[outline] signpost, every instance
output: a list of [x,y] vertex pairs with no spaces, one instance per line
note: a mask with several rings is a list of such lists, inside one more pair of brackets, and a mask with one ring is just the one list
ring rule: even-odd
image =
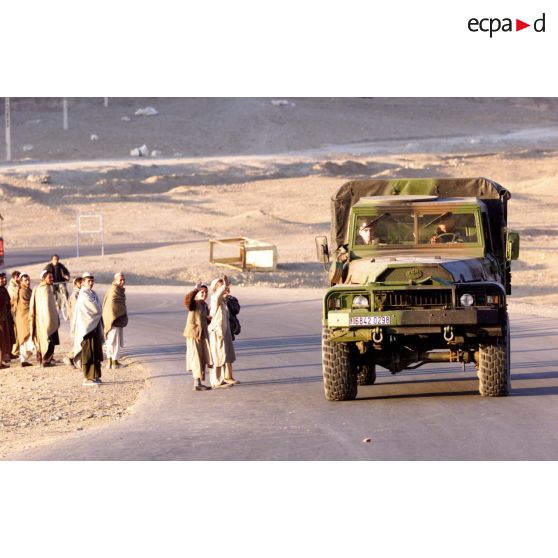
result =
[[86,213],[77,215],[77,239],[76,246],[78,259],[80,256],[80,242],[82,234],[99,234],[101,241],[101,256],[104,256],[104,229],[103,216],[99,214]]
[[5,129],[6,151],[6,161],[11,161],[11,125],[10,102],[10,98],[6,96],[5,101]]
[[63,128],[64,130],[68,130],[68,103],[67,98],[63,98]]

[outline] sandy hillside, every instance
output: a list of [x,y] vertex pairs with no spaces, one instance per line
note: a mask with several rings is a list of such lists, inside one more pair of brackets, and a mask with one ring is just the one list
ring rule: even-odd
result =
[[[62,132],[59,100],[24,100],[13,103],[14,142],[33,144],[33,150],[24,153],[14,147],[14,163],[0,166],[0,211],[4,216],[6,252],[37,246],[55,249],[75,243],[75,216],[86,211],[103,214],[107,244],[126,244],[105,257],[64,259],[72,271],[93,270],[101,282],[108,282],[113,271],[125,269],[132,284],[182,284],[209,279],[224,270],[208,264],[208,239],[245,236],[277,244],[280,266],[276,272],[254,273],[230,272],[235,283],[283,286],[326,286],[325,273],[315,261],[314,236],[329,233],[329,197],[346,179],[365,177],[488,176],[511,189],[510,226],[522,232],[521,259],[514,263],[514,299],[532,304],[556,304],[558,213],[552,188],[558,171],[558,99],[111,99],[106,109],[99,98],[70,100],[70,131]],[[162,152],[158,158],[131,158],[128,149],[144,143]],[[147,117],[133,116],[136,108],[154,106],[160,114]],[[36,277],[42,265],[25,266]],[[98,134],[98,141],[89,140],[92,133]]]
[[[275,98],[110,98],[106,109],[101,98],[68,99],[68,131],[62,129],[62,99],[12,98],[12,151],[14,161],[93,160],[129,157],[130,149],[146,144],[150,151],[160,151],[162,157],[220,157],[234,155],[264,155],[322,149],[342,145],[355,152],[361,145],[370,143],[374,152],[390,152],[396,149],[414,153],[418,144],[434,153],[457,149],[478,150],[499,142],[494,136],[507,134],[518,145],[531,141],[541,146],[541,134],[533,134],[533,130],[558,126],[558,99],[500,98],[402,98]],[[155,116],[135,116],[136,110],[153,106],[159,113]],[[4,138],[2,133],[0,148],[3,156]],[[97,141],[91,141],[91,135],[97,135]],[[24,146],[33,146],[29,152]]]

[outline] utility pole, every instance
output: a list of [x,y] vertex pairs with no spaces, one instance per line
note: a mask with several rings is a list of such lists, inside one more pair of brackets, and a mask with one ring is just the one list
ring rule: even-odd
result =
[[5,101],[5,130],[6,152],[6,161],[11,161],[11,125],[10,102],[10,98],[6,96]]
[[68,130],[68,103],[67,98],[63,98],[63,128],[64,130]]

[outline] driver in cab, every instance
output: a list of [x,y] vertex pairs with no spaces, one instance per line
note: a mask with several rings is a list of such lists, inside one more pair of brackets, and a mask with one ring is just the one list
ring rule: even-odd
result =
[[431,244],[443,243],[462,241],[461,235],[456,229],[456,225],[454,219],[448,219],[441,222],[437,225],[435,233],[431,238],[430,241]]
[[362,245],[377,245],[381,242],[379,237],[377,237],[375,227],[373,223],[367,220],[360,224],[358,232],[357,244]]

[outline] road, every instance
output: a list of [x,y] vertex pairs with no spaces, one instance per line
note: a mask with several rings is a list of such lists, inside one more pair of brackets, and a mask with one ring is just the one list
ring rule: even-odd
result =
[[[55,249],[43,247],[34,247],[28,248],[16,247],[13,251],[8,247],[3,268],[8,269],[42,263],[47,264],[50,260],[51,255],[55,250],[62,260],[70,258],[76,257],[76,245],[56,246]],[[195,241],[175,242],[152,242],[130,243],[108,243],[104,245],[104,251],[105,255],[114,255],[126,253],[153,249],[171,245],[195,243]],[[93,256],[100,256],[101,252],[101,247],[98,243],[97,245],[84,245],[80,247],[80,257]]]
[[183,294],[176,288],[151,292],[146,288],[129,293],[130,324],[126,331],[129,357],[147,364],[152,377],[130,417],[111,425],[75,434],[59,443],[18,454],[11,459],[49,460],[558,460],[558,354],[558,333],[554,320],[512,314],[512,358],[513,392],[506,398],[481,398],[477,391],[477,380],[473,365],[463,373],[458,365],[433,365],[393,376],[381,368],[376,386],[361,387],[356,401],[335,403],[324,400],[320,359],[320,292],[316,290],[235,288],[241,303],[242,333],[235,343],[237,352],[236,375],[242,382],[235,387],[207,392],[192,392],[192,378],[184,372],[185,349],[182,334],[185,318],[181,305]]

